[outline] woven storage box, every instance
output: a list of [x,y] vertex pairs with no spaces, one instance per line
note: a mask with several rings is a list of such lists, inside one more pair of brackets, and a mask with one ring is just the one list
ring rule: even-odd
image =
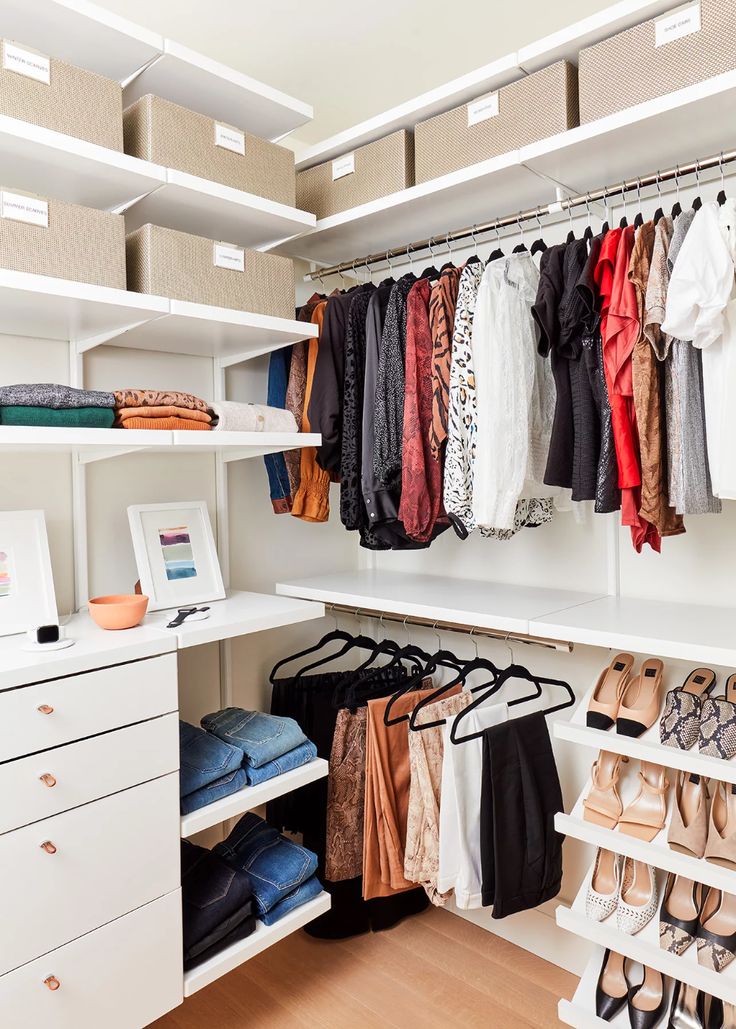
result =
[[[126,288],[125,236],[123,216],[13,190],[1,191],[0,243],[0,268],[122,289]],[[48,225],[32,224],[17,218],[27,217],[29,205],[35,213],[43,209],[47,204]]]
[[[293,152],[287,149],[231,127],[169,101],[149,94],[126,109],[123,115],[125,153],[294,207],[295,203],[295,172]],[[242,140],[244,153],[228,148],[239,145]]]
[[[293,263],[290,259],[218,243],[207,238],[147,224],[126,236],[127,269],[129,290],[181,300],[287,318],[294,318],[295,294]],[[215,248],[220,246],[244,254],[243,271],[231,267],[220,267],[215,264]]]
[[[497,156],[576,126],[578,122],[577,78],[575,68],[566,61],[561,61],[501,88],[495,93],[434,117],[417,125],[415,129],[415,175],[418,184]],[[497,112],[472,124],[475,114],[483,110]]]
[[[313,213],[319,218],[324,218],[383,197],[413,185],[413,138],[406,130],[400,130],[383,138],[359,148],[342,157],[299,172],[297,176],[297,207]],[[333,174],[352,166],[354,170],[333,179]]]
[[700,30],[665,42],[667,35],[676,35],[675,21],[690,26],[697,25],[697,11],[690,10],[698,5],[688,4],[672,13],[643,23],[581,51],[579,59],[580,102],[581,122],[586,123],[699,82],[736,68],[736,0],[700,0]]
[[[13,41],[2,39],[2,59],[0,63],[0,114],[28,122],[119,151],[123,151],[122,110],[122,88],[118,82],[59,60],[41,55],[34,61],[35,52]],[[48,70],[48,83],[11,69],[35,64],[36,72],[42,75]]]

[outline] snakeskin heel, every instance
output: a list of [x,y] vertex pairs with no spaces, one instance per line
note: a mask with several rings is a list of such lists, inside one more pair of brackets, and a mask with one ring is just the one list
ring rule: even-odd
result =
[[712,670],[705,668],[699,668],[691,672],[681,688],[669,691],[666,696],[664,711],[660,719],[660,740],[663,745],[683,750],[690,750],[700,738],[700,731],[703,697],[715,686],[716,676]]
[[703,702],[699,730],[699,752],[728,761],[736,755],[736,673],[727,680],[724,698],[708,698]]

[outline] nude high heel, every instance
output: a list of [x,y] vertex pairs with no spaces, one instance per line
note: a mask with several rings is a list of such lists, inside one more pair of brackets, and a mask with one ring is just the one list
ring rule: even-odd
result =
[[667,839],[671,849],[701,859],[706,851],[706,841],[708,834],[708,796],[705,778],[699,775],[682,771],[678,773]]
[[584,820],[612,829],[616,826],[622,813],[623,807],[618,788],[622,757],[605,751],[601,751],[591,770],[592,785],[587,797],[583,800],[584,810]]
[[629,681],[622,695],[616,723],[616,733],[637,739],[654,724],[660,714],[662,680],[664,665],[660,659],[649,659],[643,663],[638,675]]
[[628,682],[634,659],[632,655],[623,653],[618,655],[612,659],[608,667],[601,673],[589,703],[586,719],[587,726],[601,730],[607,730],[614,724],[618,716],[621,697]]
[[713,796],[710,815],[707,841],[704,853],[706,860],[736,870],[736,785],[718,783]]
[[669,784],[663,767],[642,760],[639,774],[640,788],[638,795],[624,810],[619,821],[620,831],[648,842],[653,840],[664,826],[666,818],[666,797]]

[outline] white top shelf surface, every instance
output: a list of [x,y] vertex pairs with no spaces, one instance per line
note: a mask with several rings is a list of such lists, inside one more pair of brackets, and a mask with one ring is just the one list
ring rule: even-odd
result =
[[210,618],[199,621],[187,621],[175,629],[167,629],[166,625],[176,616],[176,610],[157,611],[147,614],[144,621],[146,627],[169,635],[181,649],[320,618],[325,614],[323,604],[291,600],[277,596],[240,591],[229,591],[227,599],[210,603]]
[[525,634],[529,633],[532,619],[540,617],[543,611],[551,612],[595,600],[596,594],[422,575],[396,573],[377,570],[368,570],[357,572],[345,572],[276,584],[276,591],[281,595],[338,604],[349,607],[378,610],[389,613]]
[[84,611],[72,616],[64,625],[66,636],[76,641],[72,647],[48,652],[28,651],[22,649],[27,640],[24,634],[0,637],[0,691],[64,676],[74,675],[104,667],[148,658],[175,651],[178,647],[175,636],[166,636],[158,630],[143,626],[119,632],[107,631],[98,627]]
[[173,101],[187,108],[267,139],[275,140],[311,120],[314,114],[311,106],[169,39],[165,39],[162,53],[128,84],[123,95],[126,107],[144,95],[151,93]]

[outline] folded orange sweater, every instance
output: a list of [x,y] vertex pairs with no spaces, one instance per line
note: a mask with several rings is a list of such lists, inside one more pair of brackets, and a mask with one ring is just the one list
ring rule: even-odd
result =
[[114,427],[125,429],[158,430],[176,431],[183,430],[212,431],[209,423],[181,417],[172,416],[155,418],[137,417],[129,418],[123,421],[117,419]]
[[212,420],[210,415],[204,412],[193,410],[187,410],[174,406],[157,406],[155,407],[137,407],[121,408],[116,411],[116,417],[121,422],[125,422],[133,418],[158,419],[175,417],[179,418],[184,417],[189,420],[200,421],[210,425]]

